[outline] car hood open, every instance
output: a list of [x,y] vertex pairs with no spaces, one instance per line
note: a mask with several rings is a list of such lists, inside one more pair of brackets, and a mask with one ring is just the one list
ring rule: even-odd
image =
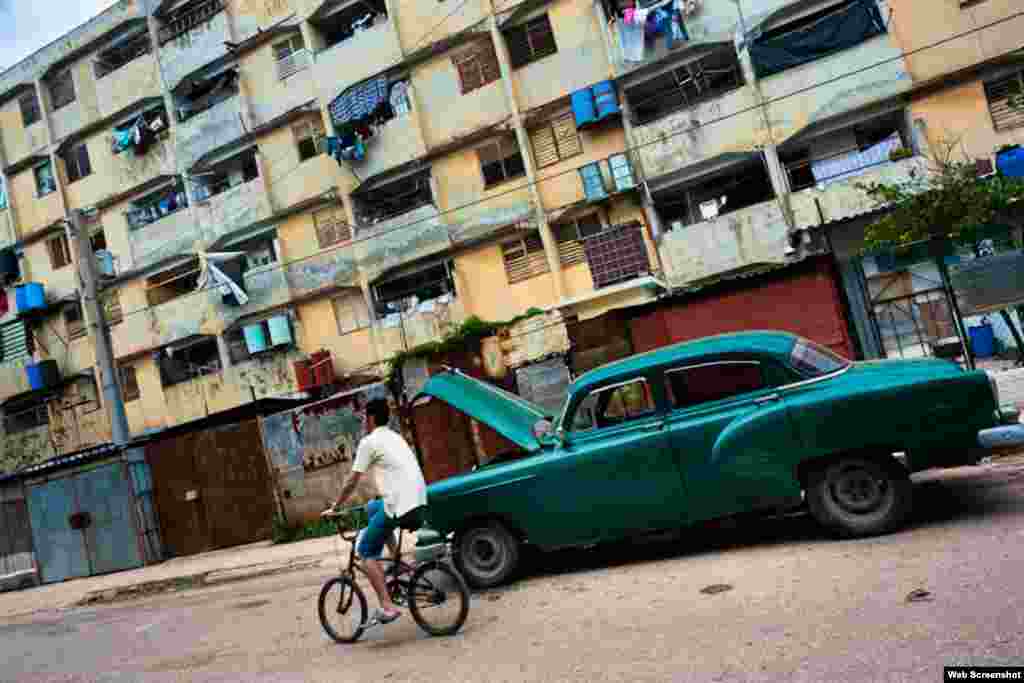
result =
[[490,427],[532,454],[542,447],[534,435],[533,428],[538,421],[553,417],[542,408],[520,397],[457,371],[447,371],[430,378],[414,400],[427,396],[439,399]]

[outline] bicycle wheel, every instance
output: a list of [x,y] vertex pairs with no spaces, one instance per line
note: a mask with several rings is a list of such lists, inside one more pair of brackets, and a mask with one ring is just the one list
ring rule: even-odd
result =
[[462,576],[450,564],[439,562],[431,562],[416,569],[409,580],[408,599],[410,611],[417,624],[430,635],[439,636],[452,635],[460,629],[467,618],[469,607],[469,590]]
[[365,595],[358,585],[348,575],[330,579],[322,588],[318,602],[318,611],[321,624],[329,636],[337,642],[350,643],[355,642],[363,634],[368,618],[368,610]]

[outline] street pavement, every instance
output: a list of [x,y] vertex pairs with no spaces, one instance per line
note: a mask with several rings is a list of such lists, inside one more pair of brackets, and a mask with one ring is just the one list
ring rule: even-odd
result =
[[325,637],[316,618],[317,591],[334,570],[322,565],[278,575],[101,606],[46,610],[0,620],[0,681],[941,681],[943,665],[1024,665],[1024,459],[989,465],[926,473],[915,477],[916,515],[907,529],[884,537],[847,541],[828,540],[807,516],[708,526],[669,540],[555,554],[534,559],[529,572],[513,585],[475,595],[466,627],[453,638],[428,638],[408,618],[371,632],[355,645],[337,645]]

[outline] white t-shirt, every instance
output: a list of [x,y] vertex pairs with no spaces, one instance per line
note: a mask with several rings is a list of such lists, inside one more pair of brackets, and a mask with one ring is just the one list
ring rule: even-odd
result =
[[426,483],[414,453],[402,436],[385,426],[377,428],[360,441],[352,470],[363,474],[372,467],[376,485],[383,499],[385,513],[394,518],[398,518],[417,507],[426,505]]

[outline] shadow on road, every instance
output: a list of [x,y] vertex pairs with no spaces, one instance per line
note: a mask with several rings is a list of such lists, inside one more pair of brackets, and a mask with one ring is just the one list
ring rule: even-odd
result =
[[[832,542],[832,538],[805,512],[800,511],[780,516],[747,516],[700,524],[672,533],[646,539],[600,545],[590,548],[531,554],[522,579],[527,580],[555,575],[671,559],[679,559],[738,548],[765,547],[796,543],[811,544]],[[914,485],[914,512],[903,531],[1018,512],[1024,509],[1024,470],[1008,472],[961,470],[949,470],[950,475],[918,482]]]

